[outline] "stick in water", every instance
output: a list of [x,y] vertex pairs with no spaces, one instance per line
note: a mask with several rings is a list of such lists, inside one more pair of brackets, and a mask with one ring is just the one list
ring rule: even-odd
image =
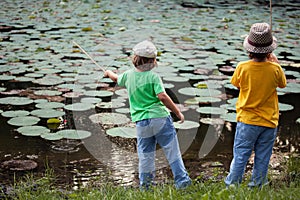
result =
[[104,72],[106,71],[104,68],[99,65],[98,64],[84,49],[78,44],[74,41],[72,41],[77,47],[91,59],[94,64],[98,67]]

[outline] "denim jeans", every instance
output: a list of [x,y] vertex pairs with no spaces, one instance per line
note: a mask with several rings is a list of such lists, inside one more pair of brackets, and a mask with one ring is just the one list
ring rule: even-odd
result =
[[155,158],[156,144],[158,143],[162,148],[170,166],[173,174],[176,188],[183,188],[191,184],[191,179],[190,179],[186,170],[182,159],[178,141],[175,128],[174,129],[172,118],[169,116],[164,118],[157,118],[141,120],[136,122],[137,134],[137,139],[139,163],[139,169],[140,189],[149,188],[153,183],[155,176]]
[[268,183],[267,176],[268,167],[275,139],[276,138],[277,128],[271,128],[260,126],[251,125],[238,122],[237,124],[235,136],[234,140],[233,157],[231,164],[229,173],[225,180],[225,183],[227,186],[233,184],[240,184],[242,181],[243,175],[249,158],[253,150],[255,154],[254,161],[254,165],[252,175],[248,187],[261,186]]

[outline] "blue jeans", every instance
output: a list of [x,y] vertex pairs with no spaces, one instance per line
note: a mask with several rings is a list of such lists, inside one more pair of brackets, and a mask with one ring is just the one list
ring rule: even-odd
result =
[[158,143],[162,148],[170,166],[174,177],[175,183],[175,188],[183,188],[191,184],[191,179],[190,179],[186,170],[182,159],[178,141],[175,128],[174,129],[172,118],[170,116],[163,118],[157,118],[141,120],[136,122],[137,134],[137,139],[139,163],[139,169],[140,189],[149,188],[153,183],[155,175],[155,158],[156,144]]
[[233,157],[230,168],[230,174],[226,177],[225,182],[226,186],[233,184],[240,184],[242,181],[243,175],[249,158],[253,149],[255,154],[253,171],[248,187],[261,186],[268,183],[267,176],[268,167],[275,139],[276,138],[277,128],[271,128],[260,126],[251,125],[238,122],[237,124],[235,136],[234,140]]

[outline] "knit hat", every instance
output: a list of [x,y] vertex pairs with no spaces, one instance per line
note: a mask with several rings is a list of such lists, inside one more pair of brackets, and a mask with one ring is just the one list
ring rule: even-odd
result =
[[276,38],[272,36],[272,32],[268,23],[256,23],[251,26],[251,27],[249,35],[245,38],[243,45],[245,49],[249,52],[254,53],[270,53],[274,51],[277,46],[277,42]]
[[155,58],[157,55],[157,50],[153,43],[147,40],[143,41],[139,43],[133,47],[134,54],[142,57],[153,58]]

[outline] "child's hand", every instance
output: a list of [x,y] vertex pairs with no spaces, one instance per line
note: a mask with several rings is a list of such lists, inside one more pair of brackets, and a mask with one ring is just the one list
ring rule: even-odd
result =
[[274,53],[270,53],[267,58],[268,61],[279,63],[279,62],[275,54]]
[[185,119],[183,114],[181,112],[176,116],[179,118],[180,122],[178,123],[183,123]]

